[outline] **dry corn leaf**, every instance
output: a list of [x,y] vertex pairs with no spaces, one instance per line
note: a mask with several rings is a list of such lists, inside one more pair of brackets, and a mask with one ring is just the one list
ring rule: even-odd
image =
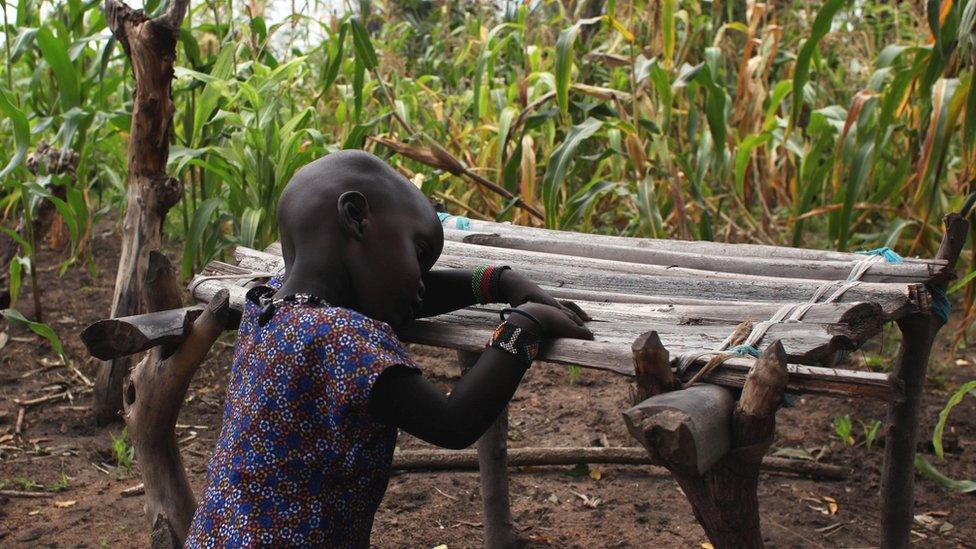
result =
[[75,500],[64,500],[62,501],[54,501],[54,506],[58,508],[65,508],[73,506],[78,502]]

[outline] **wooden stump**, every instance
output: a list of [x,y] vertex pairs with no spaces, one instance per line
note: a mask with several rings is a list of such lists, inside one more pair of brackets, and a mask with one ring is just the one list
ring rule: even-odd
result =
[[[111,317],[135,315],[146,310],[146,295],[142,286],[147,268],[149,252],[160,249],[162,227],[168,210],[179,201],[182,191],[180,182],[166,175],[166,170],[174,109],[171,97],[171,85],[179,29],[190,0],[172,0],[163,16],[151,19],[141,10],[135,10],[116,0],[105,0],[104,9],[108,25],[130,60],[135,81],[131,127],[128,151],[128,202],[122,226],[122,246],[116,280]],[[118,420],[122,404],[122,387],[130,362],[128,358],[120,358],[101,364],[95,384],[93,411],[97,423],[102,424]]]
[[[686,389],[652,396],[624,413],[624,418],[632,435],[645,446],[653,459],[670,470],[688,498],[696,517],[714,546],[718,548],[763,547],[759,517],[757,491],[759,474],[764,454],[771,442],[775,423],[775,413],[787,384],[786,354],[781,343],[777,340],[765,350],[747,377],[741,398],[734,406],[731,394],[727,389],[708,385],[696,385]],[[671,385],[669,370],[659,386]],[[648,355],[635,353],[635,362]]]
[[[508,410],[507,407],[477,442],[477,448],[484,517],[484,547],[491,549],[500,549],[524,546],[527,542],[516,533],[510,509],[508,464],[507,454]],[[472,367],[480,357],[479,353],[459,351],[457,357],[463,373]]]

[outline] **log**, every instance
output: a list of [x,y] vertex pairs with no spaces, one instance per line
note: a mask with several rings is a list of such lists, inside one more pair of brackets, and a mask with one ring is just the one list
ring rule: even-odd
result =
[[[787,366],[790,374],[788,392],[799,394],[817,394],[831,396],[853,396],[891,401],[898,401],[901,397],[899,388],[893,384],[886,374],[791,364]],[[634,375],[632,354],[620,337],[615,339],[589,341],[566,339],[553,340],[541,353],[539,360],[561,364],[575,365],[630,376]],[[458,350],[481,351],[481,346],[476,343],[489,337],[492,328],[487,325],[483,327],[457,326],[439,320],[443,317],[418,321],[398,334],[402,341]],[[752,363],[751,359],[731,358],[706,376],[703,381],[734,388],[741,388]],[[196,300],[208,301],[220,289],[227,288],[230,292],[230,300],[235,309],[242,307],[246,289],[229,280],[209,280],[197,284],[199,278],[190,283]],[[686,374],[685,380],[707,362],[707,357],[695,362]],[[228,265],[238,274],[251,271]]]
[[[893,379],[904,391],[904,400],[888,405],[885,444],[885,458],[881,477],[881,546],[888,548],[909,547],[914,513],[914,465],[924,384],[932,345],[944,322],[935,314],[916,314],[899,320],[898,325],[902,335],[902,342],[891,375]],[[944,219],[945,233],[936,257],[946,262],[950,272],[954,272],[956,262],[967,238],[968,222],[958,214],[949,214]],[[936,287],[945,292],[948,280],[944,279],[932,283]]]
[[[544,287],[567,287],[578,290],[675,298],[710,298],[715,300],[752,302],[801,303],[808,301],[825,281],[705,271],[638,264],[611,260],[580,258],[540,252],[513,250],[445,241],[443,253],[436,263],[437,268],[473,269],[487,262],[507,264]],[[867,301],[879,303],[888,317],[895,318],[926,309],[928,305],[919,293],[925,287],[920,283],[889,283],[863,282],[845,292],[838,300],[844,303]],[[283,262],[272,253],[240,250],[238,256],[242,266],[272,272],[280,270]],[[256,259],[254,263],[241,261],[243,254]]]
[[[122,226],[122,244],[110,317],[126,317],[146,311],[146,294],[143,287],[150,251],[161,249],[161,231],[167,212],[180,198],[182,189],[179,181],[166,175],[166,171],[172,127],[173,106],[171,88],[179,29],[190,0],[172,0],[161,16],[151,20],[142,10],[134,10],[118,0],[105,0],[104,9],[108,25],[129,59],[135,81],[128,153],[128,194],[126,211]],[[103,363],[99,369],[94,393],[93,414],[97,423],[102,424],[118,420],[122,404],[122,386],[130,364],[127,357]]]
[[[710,386],[697,385],[687,389],[656,396],[624,413],[631,435],[639,440],[671,470],[692,506],[695,515],[715,548],[763,547],[759,518],[757,490],[759,473],[765,452],[772,440],[776,409],[787,385],[786,355],[781,343],[775,342],[765,350],[748,376],[739,402],[732,413],[731,405],[706,407],[695,401],[698,395],[689,392],[697,388],[701,391]],[[650,401],[662,402],[665,397],[672,397],[666,404],[695,420],[721,423],[730,442],[730,451],[705,471],[691,468],[718,443],[693,429],[698,426],[676,414],[654,408]]]
[[[579,464],[636,465],[656,465],[643,447],[522,447],[507,449],[508,467],[571,466]],[[401,450],[394,454],[392,469],[400,471],[429,470],[465,470],[479,468],[477,450],[431,450]],[[815,479],[842,480],[847,479],[847,471],[842,467],[835,465],[803,460],[772,457],[764,457],[761,470],[768,473],[803,476]]]
[[[642,238],[583,233],[568,231],[546,229],[470,219],[470,232],[489,233],[541,239],[548,241],[590,242],[613,245],[682,252],[695,252],[723,256],[738,257],[848,261],[852,262],[864,257],[855,253],[753,244]],[[936,264],[945,263],[940,260],[905,258],[905,262],[918,262]]]
[[100,320],[88,326],[81,332],[80,337],[90,355],[101,360],[110,360],[146,351],[156,346],[179,344],[186,337],[193,322],[203,310],[203,306],[193,306],[126,317]]
[[[646,331],[648,324],[672,324],[659,332],[665,344],[674,355],[706,349],[717,349],[738,321],[699,319],[690,325],[677,323],[678,319],[666,312],[642,311],[636,307],[603,307],[592,305],[594,321],[588,325],[598,340],[609,341],[623,338],[628,344],[638,335]],[[804,364],[833,365],[838,350],[854,350],[866,340],[880,333],[883,319],[874,305],[858,305],[843,316],[844,323],[791,322],[773,324],[765,337],[782,339],[791,361]],[[204,275],[191,282],[195,297],[206,300],[210,294],[226,284],[230,279],[206,280],[208,276],[240,276],[247,281],[254,273],[240,267],[212,262]],[[494,326],[487,319],[497,314],[498,307],[476,307],[444,314],[436,318],[452,325],[475,327]],[[584,309],[591,304],[583,302]],[[244,290],[237,290],[242,297]],[[236,301],[244,299],[233,296]]]
[[[853,261],[826,260],[822,259],[815,260],[792,258],[760,258],[710,254],[697,251],[677,251],[593,242],[553,240],[445,229],[445,238],[451,241],[477,245],[562,255],[666,267],[670,269],[676,267],[701,271],[820,280],[842,280],[847,278],[855,262],[863,260],[867,256],[859,256]],[[897,283],[925,282],[938,275],[945,269],[945,265],[917,262],[905,262],[896,264],[880,262],[871,265],[862,277],[863,281]]]
[[[152,547],[181,547],[196,508],[196,503],[186,475],[175,433],[175,427],[190,381],[225,326],[230,311],[228,293],[224,291],[216,295],[194,321],[188,334],[171,355],[163,357],[164,347],[154,347],[132,371],[124,391],[124,420],[139,459],[146,497],[145,512],[152,530],[150,538]],[[168,291],[150,292],[149,304],[154,310],[179,307],[178,296]],[[149,288],[176,288],[176,274],[173,268],[156,268],[154,283]],[[154,261],[159,265],[166,260],[160,255],[154,255]]]
[[[477,443],[477,451],[484,515],[484,547],[489,549],[519,547],[525,545],[526,540],[522,539],[516,531],[510,508],[507,451],[508,421],[508,408],[506,407],[496,420],[480,438]],[[474,365],[480,357],[480,353],[457,351],[458,362],[461,367],[462,375]]]
[[[783,304],[769,301],[718,300],[714,298],[673,297],[653,295],[613,293],[605,290],[585,290],[542,284],[553,296],[585,302],[585,310],[605,311],[642,320],[653,319],[667,320],[682,324],[738,323],[748,318],[756,321],[772,317]],[[808,310],[802,318],[803,322],[822,323],[842,323],[857,324],[866,322],[870,319],[879,323],[882,312],[879,306],[872,302],[817,303]],[[282,257],[248,248],[238,247],[235,251],[236,266],[214,262],[208,266],[207,272],[214,274],[239,274],[251,272],[272,273],[280,272],[283,267]],[[653,304],[659,307],[646,307],[642,304]]]
[[[100,320],[88,326],[81,332],[80,336],[89,354],[101,360],[109,360],[146,351],[156,346],[176,346],[186,338],[195,319],[203,312],[204,304],[194,306],[120,318]],[[227,330],[236,330],[240,322],[240,311],[231,309],[227,317],[228,323],[223,329]]]
[[665,466],[676,475],[698,476],[705,473],[728,452],[731,444],[729,426],[735,402],[729,389],[713,385],[700,384],[681,390],[675,390],[655,395],[624,412],[624,420],[630,433],[647,451],[654,462]]

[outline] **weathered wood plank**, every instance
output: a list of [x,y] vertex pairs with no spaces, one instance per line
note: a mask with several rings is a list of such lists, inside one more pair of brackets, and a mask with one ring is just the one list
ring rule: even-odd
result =
[[[690,308],[688,316],[678,316],[674,307],[657,308],[622,305],[608,306],[596,303],[578,302],[594,320],[588,325],[595,335],[610,340],[626,340],[627,344],[639,335],[651,328],[658,329],[666,346],[675,353],[717,349],[732,327],[740,321],[741,312],[733,308],[716,309],[711,312],[704,307],[681,306]],[[852,350],[881,331],[882,319],[874,305],[860,304],[847,311],[841,322],[828,321],[820,323],[811,321],[773,324],[768,330],[766,338],[782,338],[792,361],[808,364],[831,364],[837,350]],[[481,306],[442,315],[440,320],[464,326],[494,326],[500,306]],[[222,269],[221,264],[211,264],[207,271]],[[238,299],[239,291],[231,294],[232,304]],[[214,293],[221,285],[217,284],[209,291]]]
[[[471,219],[470,224],[470,231],[544,239],[548,241],[595,242],[629,247],[648,248],[666,251],[707,253],[720,256],[820,260],[855,261],[863,256],[854,253],[754,244],[737,244],[703,241],[669,240],[605,235],[552,230]],[[945,261],[938,259],[910,258],[906,257],[905,262],[918,262],[936,265],[945,265]],[[446,221],[445,228],[450,227],[451,221]]]
[[[824,281],[805,280],[718,273],[706,276],[701,271],[669,269],[659,266],[634,264],[547,254],[468,245],[448,242],[435,267],[472,269],[487,262],[505,263],[518,270],[543,287],[560,288],[615,294],[631,294],[648,296],[754,302],[806,302],[820,287]],[[887,318],[896,318],[921,310],[927,310],[928,302],[914,299],[924,293],[922,284],[861,283],[845,292],[838,301],[843,302],[870,301],[879,302]],[[272,254],[241,248],[235,252],[241,265],[258,270],[272,272],[279,271],[283,263]],[[617,263],[628,267],[623,270],[613,270]]]
[[[716,272],[818,280],[831,280],[846,279],[857,261],[865,260],[866,256],[857,255],[855,261],[819,260],[731,256],[707,253],[666,250],[609,244],[591,241],[585,242],[567,241],[452,230],[445,230],[445,237],[450,241],[484,246],[537,252],[631,263],[663,266],[669,269],[682,268]],[[880,262],[871,265],[860,279],[869,282],[888,282],[897,283],[926,282],[944,270],[946,266],[917,262],[906,262],[895,264]]]

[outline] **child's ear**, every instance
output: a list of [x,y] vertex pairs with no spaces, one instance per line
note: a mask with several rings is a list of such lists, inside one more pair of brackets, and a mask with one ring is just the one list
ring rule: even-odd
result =
[[340,195],[337,201],[340,225],[343,229],[354,238],[358,239],[362,238],[369,220],[369,205],[367,199],[362,193],[355,191],[347,191]]

